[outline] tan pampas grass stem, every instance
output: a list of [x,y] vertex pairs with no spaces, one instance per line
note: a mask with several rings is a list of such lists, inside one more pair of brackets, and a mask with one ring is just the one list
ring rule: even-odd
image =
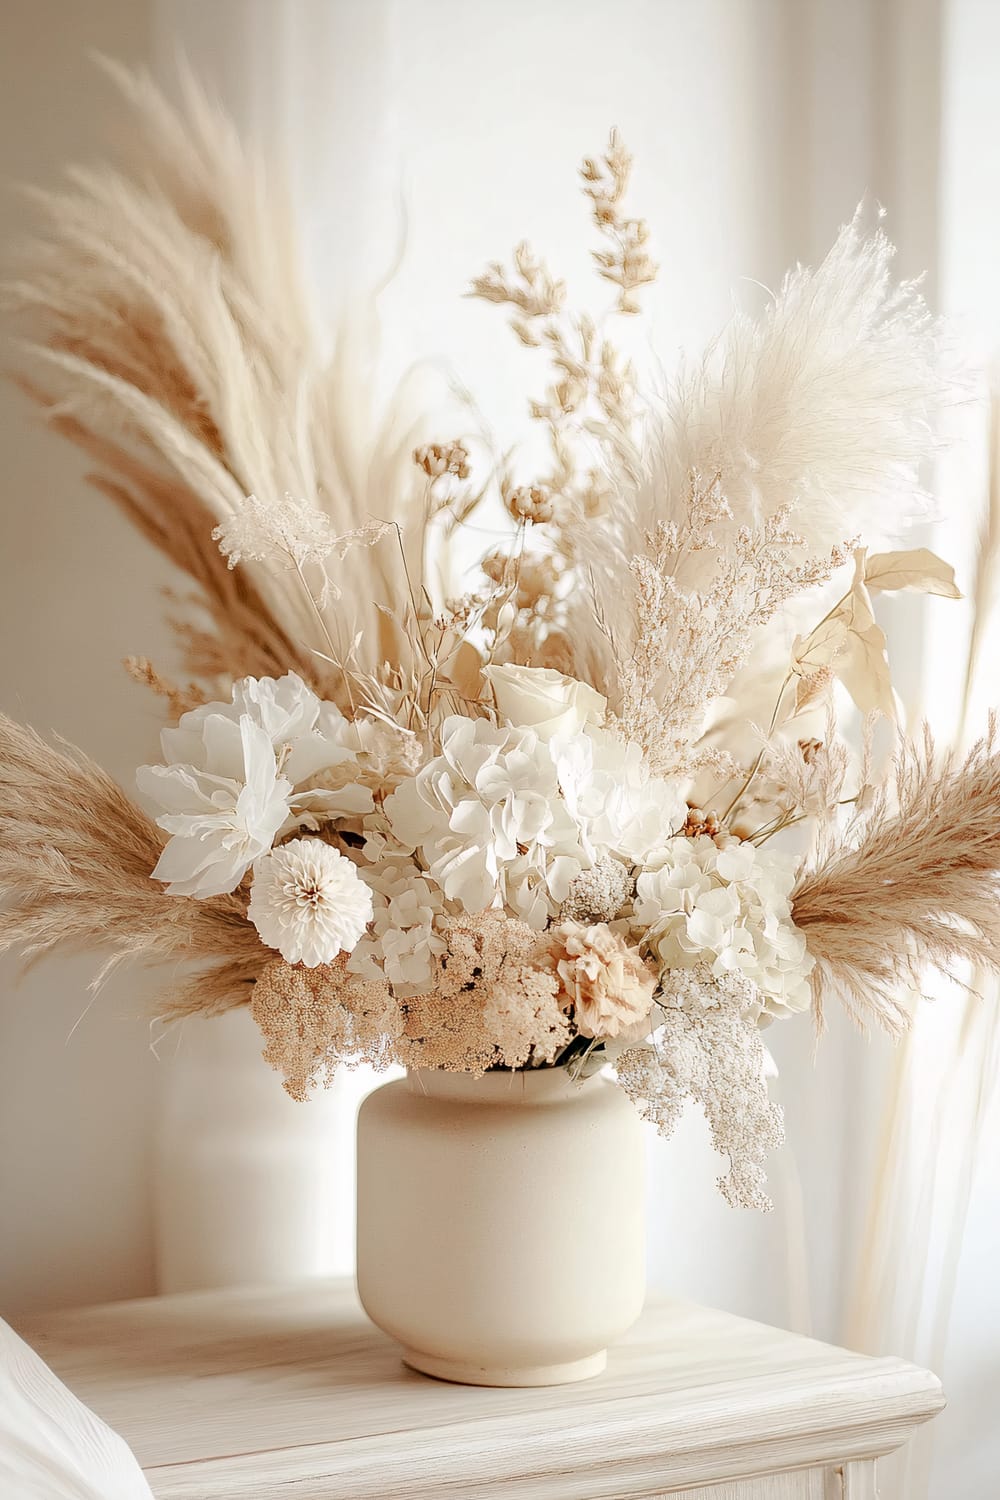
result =
[[180,897],[165,900],[161,886],[149,876],[165,842],[158,828],[103,771],[76,748],[50,745],[31,729],[0,715],[0,951],[18,947],[30,962],[59,947],[88,951],[100,946],[109,955],[97,981],[120,961],[192,960],[208,969],[197,977],[200,1011],[222,1010],[249,997],[249,984],[268,956],[245,917],[245,905],[239,894],[202,900]]
[[[278,674],[293,668],[331,697],[344,696],[342,673],[330,665],[324,636],[294,574],[248,557],[235,581],[211,540],[213,529],[239,518],[250,495],[279,510],[287,496],[328,518],[336,535],[391,507],[397,520],[416,518],[420,491],[411,459],[417,427],[398,392],[381,419],[370,410],[371,336],[354,338],[354,325],[327,339],[316,326],[308,306],[291,208],[276,176],[241,146],[234,127],[181,66],[182,111],[173,108],[147,75],[105,64],[130,110],[131,162],[72,170],[59,190],[30,190],[40,223],[3,288],[4,301],[19,318],[33,375],[19,380],[56,429],[85,450],[98,464],[92,480],[149,540],[194,580],[211,629],[181,629],[189,670],[203,678]],[[375,608],[397,585],[398,561],[387,545],[357,553],[350,569],[352,613],[344,643],[360,634],[358,666],[372,669],[387,653],[406,658],[406,638]]]
[[1000,971],[1000,905],[996,880],[1000,861],[1000,751],[995,720],[986,735],[971,748],[964,760],[952,752],[939,760],[928,730],[919,743],[899,747],[891,777],[878,793],[857,839],[799,882],[793,901],[793,915],[815,957],[814,992],[820,1002],[825,991],[838,995],[859,1023],[875,1020],[893,1035],[903,1033],[908,1023],[906,996],[919,988],[926,967],[949,973],[962,964]]

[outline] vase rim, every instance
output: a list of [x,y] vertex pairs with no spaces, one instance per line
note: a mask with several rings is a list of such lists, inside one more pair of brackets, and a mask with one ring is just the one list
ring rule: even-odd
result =
[[440,1069],[418,1069],[408,1071],[403,1081],[410,1092],[436,1098],[451,1098],[484,1104],[553,1102],[567,1099],[601,1075],[599,1071],[581,1080],[570,1075],[568,1063],[556,1066],[489,1072],[479,1076]]

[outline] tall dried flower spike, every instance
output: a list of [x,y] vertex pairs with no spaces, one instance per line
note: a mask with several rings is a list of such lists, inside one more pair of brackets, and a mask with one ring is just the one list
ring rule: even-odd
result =
[[640,309],[635,293],[638,288],[655,280],[659,270],[646,251],[649,236],[648,227],[643,220],[623,217],[620,206],[630,179],[632,157],[624,147],[617,129],[612,129],[608,148],[600,163],[588,157],[581,168],[584,190],[592,201],[594,221],[597,227],[611,242],[610,250],[592,252],[601,276],[619,288],[618,312],[635,315]]
[[539,336],[530,326],[534,321],[553,317],[561,311],[565,300],[565,284],[552,277],[545,264],[537,259],[526,242],[520,242],[513,252],[514,272],[510,276],[500,262],[494,262],[472,282],[469,295],[501,305],[507,304],[516,310],[510,323],[521,342],[534,347],[539,341]]

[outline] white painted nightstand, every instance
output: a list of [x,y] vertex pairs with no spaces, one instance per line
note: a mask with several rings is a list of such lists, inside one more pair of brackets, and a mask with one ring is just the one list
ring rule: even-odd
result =
[[283,1289],[224,1291],[117,1304],[27,1319],[18,1329],[74,1391],[127,1439],[144,1468],[157,1500],[484,1500],[650,1500],[681,1493],[689,1500],[874,1500],[876,1462],[943,1406],[936,1377],[895,1358],[867,1358],[703,1308],[670,1302],[652,1305],[597,1379],[561,1388],[494,1390],[445,1385],[402,1369],[395,1347],[365,1320],[347,1283],[310,1282]]

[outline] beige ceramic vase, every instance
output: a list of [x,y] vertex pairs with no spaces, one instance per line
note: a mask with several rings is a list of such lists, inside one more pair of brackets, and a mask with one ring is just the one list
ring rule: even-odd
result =
[[400,1343],[405,1363],[427,1374],[462,1383],[499,1386],[549,1385],[585,1379],[604,1370],[608,1346],[638,1318],[644,1295],[644,1151],[642,1126],[632,1105],[610,1078],[599,1074],[575,1083],[563,1067],[473,1076],[422,1070],[377,1089],[362,1105],[358,1129],[357,1275],[360,1298],[371,1320]]

